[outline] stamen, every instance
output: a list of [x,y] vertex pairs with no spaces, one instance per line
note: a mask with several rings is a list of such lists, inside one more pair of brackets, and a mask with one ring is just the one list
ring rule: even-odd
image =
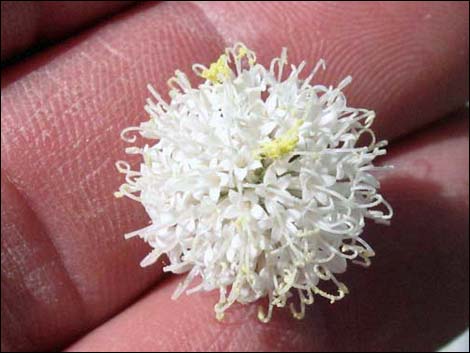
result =
[[257,154],[260,158],[264,158],[277,159],[289,153],[296,148],[299,141],[299,128],[304,122],[303,120],[297,119],[293,127],[292,127],[286,132],[277,138],[268,142],[262,143],[260,148]]
[[[216,62],[211,64],[209,68],[204,69],[200,72],[200,76],[208,80],[212,83],[222,83],[225,79],[229,78],[232,72],[231,71],[227,64],[227,56],[223,53]],[[198,68],[197,66],[194,66],[193,69]]]

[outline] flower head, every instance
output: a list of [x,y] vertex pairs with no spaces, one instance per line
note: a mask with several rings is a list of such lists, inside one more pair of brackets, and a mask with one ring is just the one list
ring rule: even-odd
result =
[[[143,161],[138,171],[133,171],[125,161],[117,162],[118,170],[126,175],[126,181],[115,196],[127,196],[142,203],[151,219],[151,225],[126,235],[128,239],[139,234],[153,249],[140,265],[149,266],[165,253],[170,262],[163,270],[175,273],[187,273],[186,279],[175,292],[175,298],[184,292],[219,290],[220,300],[214,307],[219,320],[234,302],[249,303],[265,297],[269,300],[267,312],[259,311],[259,320],[269,321],[274,307],[284,307],[288,302],[295,318],[303,318],[306,304],[312,304],[315,293],[333,302],[342,298],[348,293],[347,287],[336,278],[336,274],[345,272],[347,260],[368,265],[374,253],[370,246],[361,238],[366,218],[386,224],[392,216],[392,209],[378,192],[379,183],[371,172],[380,168],[372,164],[375,158],[384,154],[385,141],[377,142],[370,127],[375,117],[373,111],[348,107],[342,89],[352,80],[348,76],[336,88],[310,84],[316,71],[325,64],[321,60],[305,79],[300,78],[305,62],[285,73],[287,61],[286,49],[271,62],[269,69],[257,63],[255,54],[239,42],[208,67],[198,64],[193,65],[194,72],[206,80],[193,88],[186,75],[179,71],[169,80],[171,101],[167,103],[150,85],[149,89],[155,100],[148,99],[145,109],[150,116],[150,120],[123,131],[123,139],[135,143],[135,136],[129,137],[128,132],[137,131],[152,142],[148,146],[127,148],[127,153],[143,155]],[[338,289],[334,294],[322,290],[322,281],[332,281]],[[359,140],[364,133],[371,136],[371,143],[364,147]],[[296,310],[292,301],[294,294],[299,296],[300,308]],[[188,289],[198,277],[200,283]]]

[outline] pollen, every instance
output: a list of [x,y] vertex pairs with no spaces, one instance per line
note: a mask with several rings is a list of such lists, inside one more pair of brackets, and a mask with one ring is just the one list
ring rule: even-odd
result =
[[289,153],[295,149],[299,141],[299,127],[305,122],[301,119],[297,119],[292,127],[286,132],[280,136],[270,141],[261,144],[261,147],[258,152],[258,157],[263,158],[277,159]]
[[216,62],[211,64],[209,68],[202,71],[201,76],[206,79],[213,83],[222,83],[224,79],[230,77],[231,71],[227,64],[227,56],[223,53]]
[[240,59],[247,55],[248,53],[248,51],[246,47],[243,46],[239,48],[237,58]]

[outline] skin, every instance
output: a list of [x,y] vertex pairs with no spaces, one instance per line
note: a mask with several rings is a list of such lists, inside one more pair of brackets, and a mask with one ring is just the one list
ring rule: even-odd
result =
[[[469,154],[468,111],[463,108],[468,97],[469,8],[467,2],[417,3],[308,3],[286,4],[265,2],[261,3],[165,3],[137,5],[39,53],[2,68],[1,118],[1,351],[67,349],[71,351],[204,350],[268,350],[331,351],[434,350],[468,326],[468,207]],[[149,218],[137,203],[112,197],[123,179],[114,169],[114,161],[127,158],[118,132],[147,118],[143,109],[149,81],[164,95],[166,81],[178,67],[188,73],[193,62],[209,64],[233,41],[242,41],[258,53],[259,62],[266,64],[286,45],[291,64],[307,58],[311,68],[321,56],[329,67],[315,79],[333,86],[350,73],[355,80],[346,90],[349,104],[375,110],[378,116],[374,128],[379,138],[391,140],[390,154],[379,162],[396,166],[391,172],[380,173],[382,192],[397,212],[390,227],[368,224],[364,236],[378,254],[369,270],[352,266],[339,278],[348,284],[352,294],[334,306],[319,297],[302,322],[291,319],[287,311],[277,310],[270,325],[256,320],[257,305],[234,306],[223,323],[214,320],[215,293],[203,293],[173,301],[169,298],[181,278],[162,275],[163,261],[143,270],[137,265],[149,250],[141,240],[123,241],[122,234],[146,226]],[[62,32],[43,16],[44,26],[26,26],[23,35],[38,39],[40,31]],[[4,10],[2,2],[2,59],[27,49],[35,40],[4,50]],[[38,16],[37,9],[23,16],[25,24]],[[61,36],[71,31],[64,26]],[[87,16],[76,22],[86,23]]]
[[1,20],[2,24],[1,39],[1,59],[2,63],[15,55],[20,54],[39,44],[47,44],[54,40],[61,39],[97,22],[110,15],[129,6],[133,1],[95,1],[91,2],[81,1],[70,2],[64,1],[23,1],[19,2],[11,1],[1,1]]

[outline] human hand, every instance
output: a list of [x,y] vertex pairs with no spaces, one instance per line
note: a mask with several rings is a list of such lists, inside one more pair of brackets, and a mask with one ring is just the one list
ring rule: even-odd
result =
[[[1,165],[2,231],[2,351],[11,350],[130,350],[354,350],[434,350],[468,325],[468,111],[461,110],[468,98],[468,3],[270,3],[163,3],[138,5],[62,43],[2,69]],[[351,266],[342,277],[352,293],[334,306],[319,297],[302,322],[293,320],[286,311],[277,310],[268,325],[256,320],[256,305],[234,306],[221,324],[213,316],[214,293],[197,294],[174,301],[169,298],[180,278],[162,276],[162,262],[143,270],[137,265],[149,249],[141,241],[124,241],[122,235],[149,222],[143,209],[131,201],[114,200],[113,193],[122,181],[113,164],[123,157],[124,144],[119,138],[120,131],[147,118],[143,108],[147,82],[165,92],[165,82],[177,68],[189,73],[192,62],[211,63],[225,46],[241,40],[257,52],[260,63],[280,53],[281,46],[289,47],[289,61],[294,63],[306,58],[312,66],[320,58],[325,58],[328,70],[316,77],[323,83],[335,84],[349,73],[354,79],[347,92],[350,105],[371,108],[378,112],[374,129],[380,137],[391,140],[388,156],[381,161],[396,168],[381,176],[382,192],[396,210],[390,227],[367,225],[364,236],[378,253],[368,270]],[[34,13],[22,15],[27,38],[34,38],[40,29],[47,32],[40,21],[29,29]],[[4,47],[2,6],[2,58],[12,52]]]

